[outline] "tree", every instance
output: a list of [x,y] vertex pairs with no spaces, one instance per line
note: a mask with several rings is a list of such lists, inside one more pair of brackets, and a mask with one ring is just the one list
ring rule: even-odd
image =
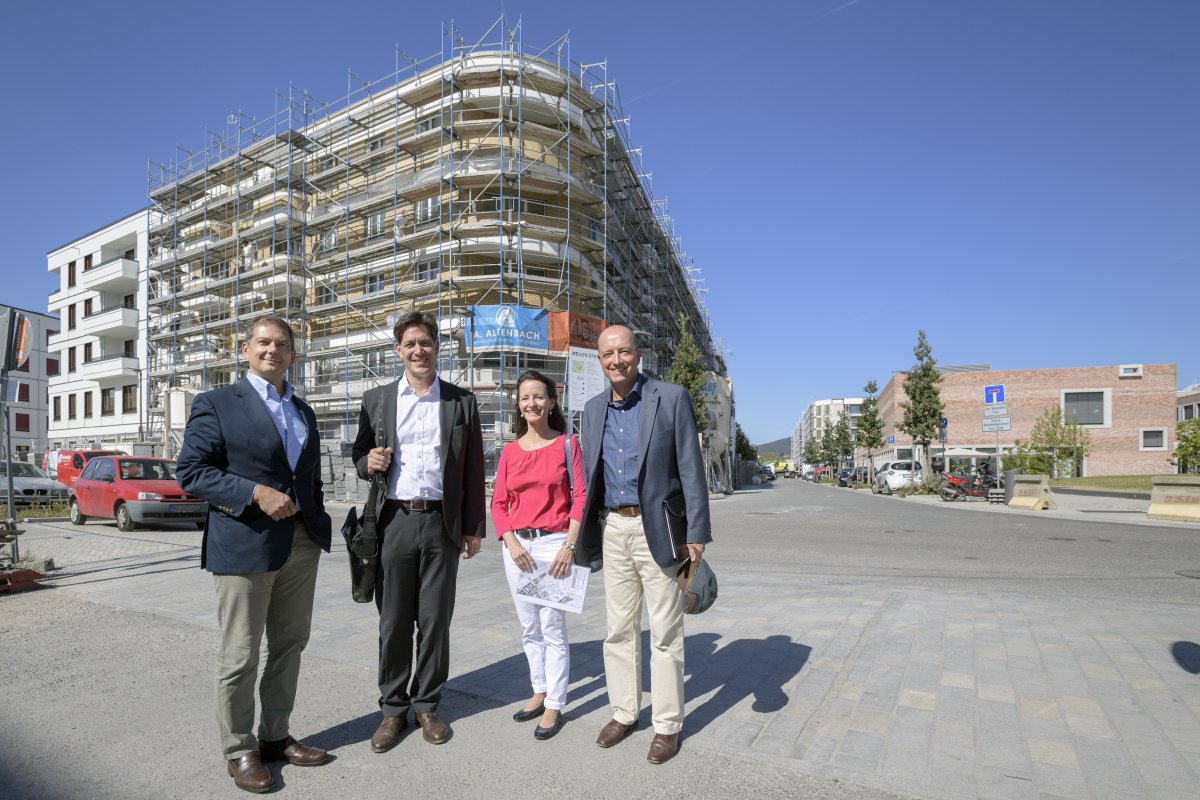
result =
[[708,417],[707,402],[704,388],[708,380],[707,372],[701,352],[688,328],[688,318],[681,313],[678,319],[681,331],[680,341],[674,355],[667,380],[686,389],[691,399],[698,430],[702,433],[708,428]]
[[858,423],[858,444],[866,449],[869,472],[868,478],[869,482],[874,482],[874,468],[872,460],[873,450],[882,447],[884,442],[883,435],[883,423],[878,413],[878,403],[876,395],[878,388],[875,380],[869,380],[864,389],[865,396],[860,417]]
[[821,457],[819,462],[824,465],[832,467],[836,462],[838,457],[836,435],[832,425],[827,425],[821,433],[820,438],[819,452]]
[[757,461],[757,448],[750,441],[744,432],[739,423],[737,423],[735,432],[736,442],[735,448],[737,457],[744,460],[753,461]]
[[1005,457],[1005,464],[1031,474],[1044,474],[1053,477],[1074,477],[1076,464],[1087,455],[1091,445],[1089,432],[1067,417],[1059,406],[1053,405],[1044,409],[1035,422],[1028,441],[1016,440],[1015,452]]
[[1180,473],[1200,472],[1200,418],[1179,422],[1177,426],[1177,441],[1172,460],[1178,468]]
[[835,455],[835,464],[842,464],[853,455],[854,443],[849,423],[849,415],[848,411],[843,411],[839,417],[838,422],[833,426],[832,433],[833,442],[832,449]]
[[921,445],[920,461],[925,475],[930,475],[929,444],[938,436],[938,427],[945,407],[940,399],[941,374],[936,368],[936,361],[932,356],[932,349],[922,328],[918,335],[918,340],[913,350],[917,361],[904,379],[904,389],[909,401],[901,403],[904,412],[898,428],[911,436],[915,445]]
[[815,435],[806,437],[803,448],[803,463],[815,465],[819,464],[821,459],[821,454],[820,439]]

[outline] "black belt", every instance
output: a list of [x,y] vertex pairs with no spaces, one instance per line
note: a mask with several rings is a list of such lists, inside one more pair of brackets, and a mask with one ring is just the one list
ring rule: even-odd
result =
[[398,508],[408,511],[422,512],[427,511],[441,511],[443,506],[442,501],[438,500],[412,499],[414,500],[399,500],[387,499],[384,504],[384,510],[394,510]]
[[532,540],[542,537],[557,534],[562,534],[566,531],[552,531],[529,528],[523,528],[521,529],[514,529],[512,532],[521,539]]
[[640,505],[624,505],[620,506],[610,507],[606,509],[608,512],[617,514],[624,517],[637,517],[641,516],[641,510]]

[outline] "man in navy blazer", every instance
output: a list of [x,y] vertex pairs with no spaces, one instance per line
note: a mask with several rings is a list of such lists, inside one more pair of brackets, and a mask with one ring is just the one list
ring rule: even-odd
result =
[[[684,717],[684,637],[682,592],[674,579],[685,558],[698,563],[711,536],[706,475],[690,395],[678,385],[647,378],[637,370],[641,355],[633,331],[623,325],[606,328],[598,338],[599,358],[612,387],[586,403],[581,426],[587,497],[575,562],[582,566],[603,559],[608,633],[603,646],[606,680],[614,717],[602,730],[596,744],[611,748],[635,729],[640,711],[641,686],[640,651],[641,611],[644,596],[649,618],[653,738],[647,759],[660,765],[676,754]],[[669,525],[667,507],[676,515],[675,525]]]
[[[209,502],[200,565],[214,574],[220,630],[217,683],[217,716],[223,754],[236,787],[256,793],[271,790],[275,780],[262,761],[286,761],[297,766],[312,766],[328,760],[326,751],[299,743],[289,732],[302,652],[309,638],[317,567],[321,551],[330,549],[332,523],[325,510],[319,467],[319,440],[314,413],[285,378],[296,358],[294,335],[286,320],[264,315],[250,322],[241,348],[249,366],[246,376],[235,384],[203,393],[194,398],[177,464],[180,488]],[[258,689],[263,705],[257,736],[254,732],[255,692],[260,646],[265,632],[268,654]]]

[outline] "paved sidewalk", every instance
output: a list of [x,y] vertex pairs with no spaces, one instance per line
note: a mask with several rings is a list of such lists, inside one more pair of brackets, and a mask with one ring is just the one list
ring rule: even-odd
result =
[[898,498],[906,502],[922,503],[950,508],[995,513],[1007,513],[1024,516],[1035,515],[1052,518],[1117,522],[1127,524],[1161,525],[1172,527],[1194,528],[1200,535],[1200,523],[1147,519],[1146,513],[1150,503],[1148,499],[1135,499],[1076,493],[1059,493],[1051,490],[1052,497],[1057,509],[1037,511],[1010,508],[1003,504],[992,504],[983,499],[972,498],[947,502],[935,495],[921,495]]
[[[520,750],[519,763],[547,767],[543,753],[587,766],[579,775],[563,765],[560,777],[585,780],[580,797],[612,796],[613,786],[672,778],[679,794],[699,798],[738,795],[728,782],[691,785],[691,777],[711,763],[745,773],[757,797],[780,797],[850,783],[863,787],[846,796],[868,797],[891,792],[922,798],[1129,798],[1200,798],[1200,614],[1186,603],[1105,601],[907,587],[854,579],[807,577],[728,567],[719,569],[722,596],[711,611],[687,620],[687,736],[680,756],[660,773],[644,764],[645,730],[608,756],[591,742],[608,717],[602,670],[603,582],[593,582],[584,614],[570,618],[573,665],[568,725],[552,750]],[[47,583],[102,606],[178,621],[185,630],[213,632],[216,622],[211,577],[198,569],[200,535],[193,531],[120,533],[110,526],[34,526],[22,547],[55,557],[62,569]],[[495,540],[490,540],[479,557],[462,564],[452,637],[452,675],[447,707],[461,723],[456,752],[471,760],[478,749],[501,748],[514,730],[507,714],[528,695],[526,668]],[[317,711],[349,720],[339,759],[376,771],[381,761],[360,755],[376,714],[373,679],[377,648],[375,609],[350,602],[343,546],[322,559],[310,656],[352,671],[329,673],[357,682],[329,689],[342,705]],[[758,500],[737,495],[712,504],[727,549],[755,533],[740,522]],[[206,701],[211,672],[208,653],[201,646],[168,663],[188,691]],[[212,735],[206,708],[191,725],[192,749],[203,751]],[[223,785],[207,752],[195,752],[188,770]],[[409,739],[402,760],[443,758]],[[303,780],[337,792],[333,766]],[[110,681],[116,703],[136,702],[132,686]],[[553,784],[531,783],[529,796],[551,796]],[[87,650],[65,641],[62,651],[87,660]],[[0,653],[0,672],[10,673],[12,654]],[[779,784],[774,769],[793,777]],[[130,652],[131,677],[140,661]],[[496,769],[520,769],[502,760]]]

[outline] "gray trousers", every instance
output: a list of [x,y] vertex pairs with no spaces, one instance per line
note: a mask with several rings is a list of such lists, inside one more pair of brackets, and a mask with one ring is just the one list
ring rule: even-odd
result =
[[[309,536],[303,523],[297,521],[289,560],[277,572],[213,574],[217,595],[220,638],[217,660],[216,713],[224,759],[235,759],[258,749],[258,740],[275,741],[288,737],[290,713],[293,709],[302,654],[310,634],[316,575],[321,549]],[[262,710],[257,739],[253,732],[255,713],[255,689],[263,634],[267,638],[266,661],[258,687]]]

